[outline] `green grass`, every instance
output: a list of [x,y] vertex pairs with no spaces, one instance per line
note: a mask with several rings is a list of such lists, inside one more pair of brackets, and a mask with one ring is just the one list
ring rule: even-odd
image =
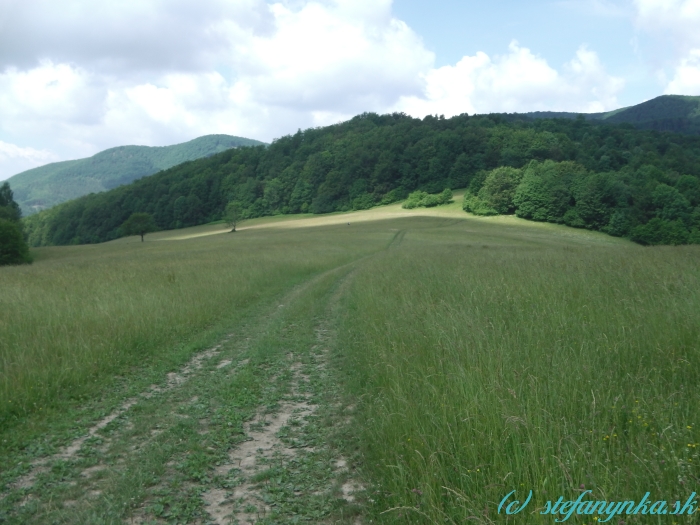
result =
[[[262,519],[267,524],[296,522],[316,522],[333,517],[333,523],[346,523],[343,516],[353,516],[358,512],[335,497],[342,475],[330,468],[337,456],[338,406],[333,401],[336,388],[328,371],[317,365],[324,352],[318,344],[317,329],[327,325],[333,291],[349,269],[345,267],[314,278],[286,293],[284,304],[271,304],[257,315],[236,324],[236,331],[225,338],[216,357],[204,360],[182,385],[139,400],[133,407],[90,438],[72,458],[56,458],[47,469],[37,475],[33,488],[0,491],[0,522],[10,524],[43,523],[184,523],[201,522],[207,518],[204,494],[210,491],[232,492],[243,482],[236,464],[227,474],[215,470],[217,466],[229,463],[228,452],[246,439],[245,426],[257,413],[274,414],[282,404],[301,394],[317,408],[314,413],[293,418],[278,434],[281,441],[296,448],[291,458],[276,454],[261,460],[261,472],[250,479],[271,509]],[[292,395],[293,374],[289,366],[295,361],[306,379]],[[127,397],[150,388],[142,385]],[[162,379],[155,384],[164,389]]]
[[260,236],[241,233],[192,239],[186,242],[108,243],[96,246],[60,247],[34,250],[37,260],[32,266],[2,268],[2,293],[0,297],[0,420],[5,426],[12,419],[50,407],[65,397],[83,397],[98,391],[96,384],[135,365],[160,358],[174,346],[222,320],[234,318],[249,307],[314,274],[350,261],[381,246],[382,241],[364,238],[335,240],[327,233],[318,235],[303,230],[294,234],[273,231]]
[[[34,266],[1,268],[0,323],[0,465],[4,484],[28,470],[26,462],[53,452],[123,400],[134,395],[227,332],[238,334],[234,360],[250,357],[250,368],[232,382],[212,369],[166,400],[145,403],[132,417],[133,429],[113,438],[115,473],[105,474],[102,500],[69,512],[51,506],[89,488],[78,473],[99,453],[99,443],[85,448],[77,464],[57,462],[40,480],[35,501],[6,516],[41,516],[36,523],[71,522],[67,517],[115,523],[141,508],[170,522],[202,519],[201,487],[235,487],[236,479],[215,479],[211,470],[240,436],[236,433],[257,407],[273,409],[287,387],[286,353],[300,354],[319,406],[318,418],[302,428],[290,423],[280,439],[320,446],[330,442],[358,467],[367,489],[357,508],[313,496],[319,478],[333,480],[326,466],[332,452],[318,449],[292,469],[274,461],[254,479],[279,506],[278,523],[294,522],[286,511],[307,520],[349,517],[360,511],[375,523],[498,523],[506,520],[495,513],[501,498],[514,489],[535,494],[529,511],[561,496],[574,500],[584,486],[599,500],[639,499],[649,490],[653,499],[684,500],[698,487],[699,465],[700,249],[694,246],[646,248],[597,233],[503,217],[466,219],[458,204],[411,213],[395,205],[341,216],[264,219],[235,234],[217,234],[218,225],[148,235],[145,243],[124,239],[103,245],[38,249]],[[314,334],[320,320],[339,331],[326,343],[333,356],[326,370],[313,368]],[[157,421],[164,432],[136,449],[131,434],[149,436]],[[553,523],[553,516],[516,515],[516,523]],[[339,424],[344,405],[356,405],[349,431]],[[204,440],[196,421],[206,420],[209,433]],[[337,293],[337,306],[329,307],[328,294]],[[309,291],[289,295],[297,284]]]
[[[501,498],[516,488],[524,499],[531,488],[535,499],[528,512],[559,496],[575,500],[581,488],[592,489],[594,499],[639,499],[649,490],[653,499],[685,499],[698,487],[700,431],[699,361],[700,357],[700,250],[693,248],[594,247],[544,241],[527,235],[476,239],[464,234],[464,225],[452,225],[440,231],[409,229],[400,247],[374,258],[356,274],[340,344],[349,352],[342,366],[352,379],[349,384],[362,401],[362,440],[377,493],[375,508],[379,521],[391,523],[433,523],[500,522],[506,518],[495,514]],[[551,523],[552,516],[517,515],[517,523]]]

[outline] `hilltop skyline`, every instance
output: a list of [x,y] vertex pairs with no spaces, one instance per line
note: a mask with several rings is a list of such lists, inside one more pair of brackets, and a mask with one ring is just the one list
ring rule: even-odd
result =
[[209,0],[196,4],[156,0],[96,4],[81,0],[67,0],[59,6],[46,0],[0,0],[0,180],[49,162],[86,157],[110,147],[131,144],[158,146],[173,144],[207,134],[224,133],[265,141],[305,128],[338,122],[365,111],[402,111],[412,115],[544,111],[606,111],[638,103],[662,94],[700,95],[700,0],[582,0],[513,2],[505,0],[487,6],[445,1],[437,6],[413,0],[339,0],[266,2],[262,0]]

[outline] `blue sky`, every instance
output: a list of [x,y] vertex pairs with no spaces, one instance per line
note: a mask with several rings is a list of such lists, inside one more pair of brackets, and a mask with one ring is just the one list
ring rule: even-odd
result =
[[223,133],[269,141],[298,129],[335,123],[365,111],[383,112],[402,111],[412,115],[537,111],[542,110],[596,112],[632,105],[665,93],[700,95],[700,0],[595,0],[456,2],[429,2],[412,0],[149,0],[0,0],[0,180],[48,162],[85,157],[111,147],[129,144],[159,146],[183,142],[204,134]]
[[436,53],[436,66],[455,64],[462,56],[482,51],[491,56],[505,53],[510,42],[514,40],[546,59],[552,67],[558,67],[570,60],[580,46],[585,45],[597,53],[608,71],[626,78],[626,86],[617,98],[622,106],[633,105],[662,94],[663,86],[654,75],[656,68],[672,60],[672,51],[654,49],[659,45],[668,48],[669,44],[662,39],[651,39],[635,28],[633,10],[629,4],[576,1],[539,1],[494,0],[490,2],[449,1],[434,3],[417,0],[396,0],[393,7],[396,16],[403,20],[423,38],[427,48]]

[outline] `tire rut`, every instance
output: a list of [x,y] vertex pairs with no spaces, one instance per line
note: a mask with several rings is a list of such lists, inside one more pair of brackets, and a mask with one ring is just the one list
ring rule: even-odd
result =
[[[47,518],[53,514],[83,508],[94,516],[101,515],[100,507],[108,502],[113,480],[127,474],[131,454],[151,446],[158,446],[158,439],[168,428],[139,416],[136,431],[132,431],[134,418],[129,415],[138,406],[158,406],[171,412],[170,425],[179,418],[189,418],[188,409],[197,400],[181,401],[195,385],[207,384],[209,377],[235,377],[241,369],[250,368],[245,353],[259,335],[271,331],[285,315],[285,311],[313,287],[337,276],[324,296],[326,307],[315,324],[315,342],[301,352],[283,357],[286,369],[291,375],[289,392],[281,398],[273,414],[264,404],[242,427],[247,440],[230,449],[225,463],[211,468],[213,479],[235,478],[235,482],[229,489],[210,482],[188,486],[200,494],[201,504],[210,521],[205,522],[251,524],[276,512],[262,494],[261,485],[270,466],[284,470],[290,465],[312,458],[325,461],[329,475],[326,485],[305,496],[327,501],[338,498],[357,506],[357,494],[363,491],[362,483],[354,479],[347,461],[324,443],[309,446],[288,436],[318,424],[319,401],[325,393],[311,384],[327,373],[329,349],[334,343],[332,319],[337,312],[339,301],[351,281],[358,260],[315,276],[296,286],[279,299],[248,328],[251,337],[231,333],[217,344],[192,356],[184,366],[166,375],[162,381],[123,401],[109,414],[93,423],[85,432],[52,455],[34,460],[29,471],[14,481],[0,499],[13,493],[13,515],[29,502],[37,509],[45,508]],[[57,481],[58,485],[80,487],[83,495],[56,501],[43,493],[52,470],[63,464],[73,467],[75,473]],[[126,523],[166,523],[152,513],[149,495],[143,501],[122,514]],[[207,435],[207,418],[198,420],[202,438]],[[360,523],[346,520],[342,523]]]

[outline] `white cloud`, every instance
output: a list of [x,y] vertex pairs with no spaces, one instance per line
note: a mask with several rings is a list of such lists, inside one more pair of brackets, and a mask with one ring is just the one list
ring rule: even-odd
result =
[[[700,0],[633,0],[636,11],[635,21],[638,27],[651,35],[663,40],[668,39],[674,44],[674,51],[666,64],[667,68],[657,67],[656,76],[661,82],[666,84],[664,92],[670,94],[700,95],[700,62],[699,58],[700,48]],[[673,70],[670,81],[666,82],[668,76],[667,71],[669,67]]]
[[24,68],[32,66],[38,58],[50,58],[57,62],[78,63],[105,71],[132,72],[136,70],[156,71],[187,70],[201,70],[209,68],[228,50],[230,32],[221,30],[223,21],[232,21],[247,32],[258,33],[270,32],[274,21],[264,0],[208,0],[197,2],[186,0],[121,0],[117,2],[97,2],[90,0],[0,0],[0,67],[15,66]]
[[16,173],[58,160],[56,156],[47,151],[39,150],[29,147],[22,147],[6,142],[0,141],[0,180],[3,180]]
[[[0,139],[13,144],[28,144],[64,159],[88,156],[106,148],[124,144],[166,145],[211,133],[228,133],[267,141],[300,128],[334,123],[365,111],[405,110],[413,114],[536,110],[549,109],[596,111],[613,107],[623,82],[606,74],[596,54],[582,47],[572,61],[557,71],[526,48],[513,44],[506,55],[491,58],[481,52],[452,66],[434,69],[435,58],[412,29],[392,15],[392,0],[281,0],[273,4],[260,0],[129,0],[101,3],[90,0],[0,0]],[[8,172],[8,158],[0,157],[0,177]]]
[[628,6],[611,0],[561,0],[554,3],[557,5],[571,9],[585,15],[592,15],[604,18],[625,18],[629,17],[630,11]]
[[110,146],[134,143],[161,145],[187,140],[206,133],[228,133],[266,140],[309,126],[331,123],[363,111],[383,111],[402,94],[420,93],[420,73],[429,70],[435,59],[409,27],[391,15],[391,0],[324,0],[267,4],[261,0],[189,2],[182,0],[142,0],[100,5],[86,0],[69,0],[61,3],[39,0],[16,3],[0,0],[0,137],[16,143],[31,143],[49,148],[65,158],[89,155]]
[[675,69],[674,76],[668,83],[665,89],[665,94],[692,95],[696,96],[700,94],[700,49],[695,49],[690,51],[687,58],[682,59],[680,63]]
[[633,3],[636,9],[636,24],[642,29],[653,34],[661,34],[672,38],[678,47],[680,52],[684,53],[700,44],[700,0],[634,0]]
[[418,94],[420,86],[417,74],[431,67],[434,60],[433,54],[425,50],[419,38],[402,22],[391,17],[389,1],[377,2],[341,0],[332,8],[316,3],[309,3],[297,12],[279,3],[272,6],[278,29],[274,38],[256,37],[251,38],[250,51],[239,64],[239,70],[255,72],[245,79],[256,94],[256,99],[265,104],[286,105],[313,110],[354,111],[384,107],[395,100],[398,95],[412,91]]
[[491,58],[484,53],[464,57],[454,66],[447,66],[429,71],[425,78],[424,97],[402,97],[396,108],[419,117],[428,113],[451,115],[463,113],[516,112],[547,110],[594,112],[610,109],[617,106],[616,96],[624,84],[622,79],[610,76],[605,71],[596,54],[585,47],[579,48],[574,59],[564,65],[561,72],[554,69],[542,58],[513,41],[507,55]]
[[22,71],[12,67],[0,74],[0,111],[5,118],[14,118],[27,122],[54,120],[66,123],[93,123],[99,118],[101,101],[100,88],[94,85],[90,75],[81,69],[67,64],[55,64],[49,60],[44,60],[37,67]]

